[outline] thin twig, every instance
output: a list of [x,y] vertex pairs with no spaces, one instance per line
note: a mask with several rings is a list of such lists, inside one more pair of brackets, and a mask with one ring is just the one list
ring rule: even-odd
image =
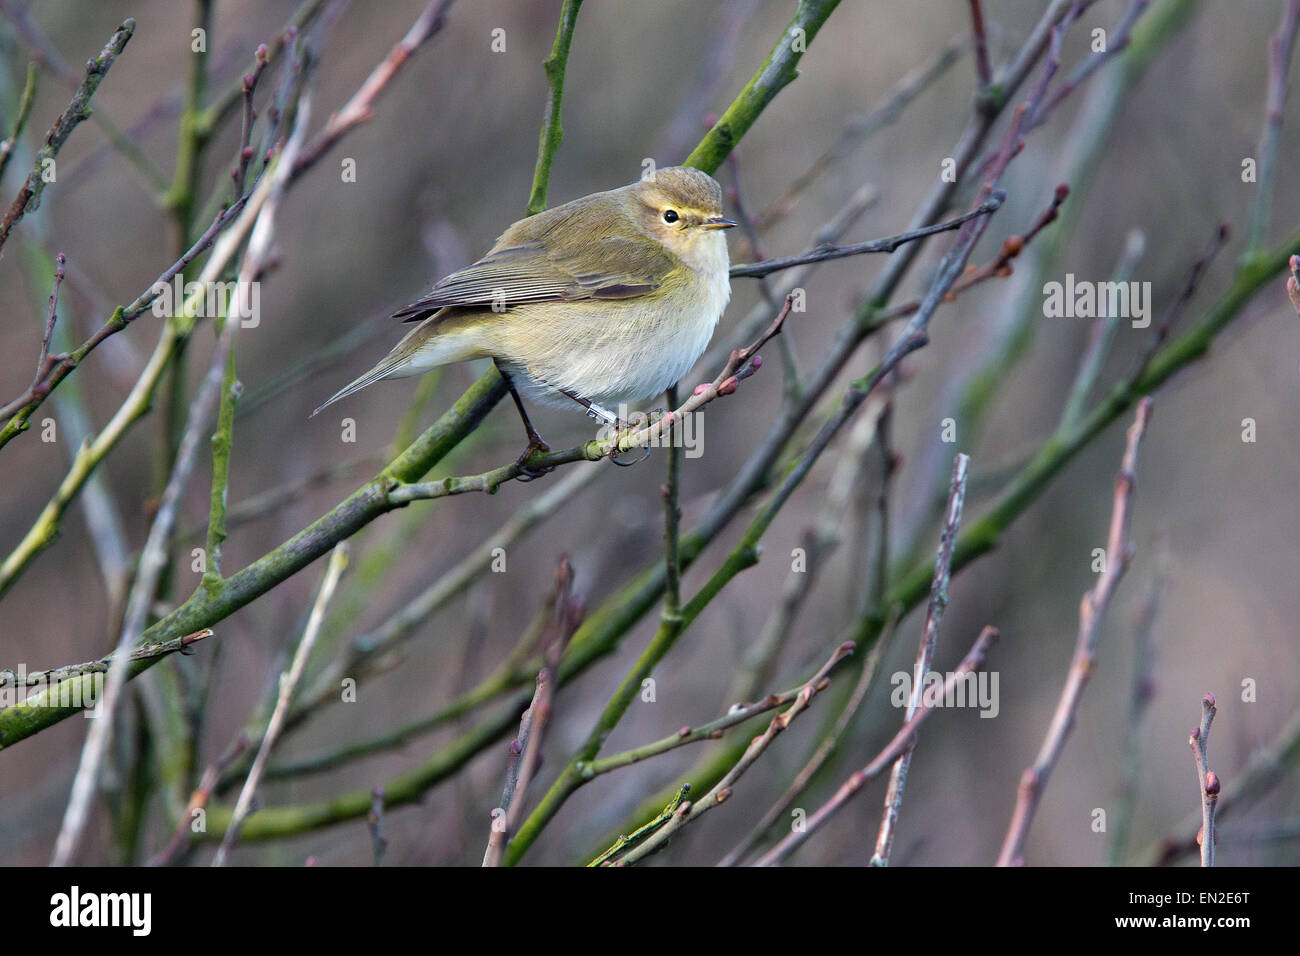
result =
[[[1093,323],[1088,344],[1065,402],[1060,422],[1060,427],[1069,428],[1075,426],[1085,413],[1111,347],[1120,319],[1119,310],[1114,310],[1114,314],[1099,316]],[[1111,282],[1118,284],[1128,283],[1145,249],[1145,236],[1139,229],[1129,231],[1123,252],[1112,274]]]
[[1114,811],[1111,815],[1112,833],[1108,854],[1108,863],[1112,866],[1124,865],[1132,822],[1137,802],[1142,767],[1141,752],[1144,718],[1155,695],[1156,685],[1156,657],[1155,624],[1165,583],[1168,552],[1162,541],[1156,548],[1155,574],[1148,590],[1139,607],[1134,624],[1133,654],[1134,668],[1118,790]]
[[[239,321],[226,322],[211,365],[189,410],[185,430],[144,548],[114,656],[124,659],[144,629],[160,575],[167,562],[167,546],[171,537],[181,494],[194,467],[197,450],[222,384]],[[69,865],[85,825],[98,780],[100,766],[109,745],[112,723],[127,678],[110,669],[105,689],[102,714],[89,731],[55,848],[52,865]],[[280,157],[284,165],[262,181],[247,208],[247,225],[221,237],[227,251],[223,258],[214,254],[205,270],[215,274],[234,253],[246,230],[250,235],[239,276],[241,289],[247,289],[269,258],[273,221],[290,163],[300,147],[303,126],[299,126]]]
[[385,58],[372,72],[342,108],[330,116],[324,128],[302,151],[293,164],[289,181],[293,183],[334,146],[350,130],[374,117],[374,105],[378,97],[414,52],[442,29],[445,23],[445,15],[453,0],[431,0],[403,38],[393,47]]
[[0,143],[0,182],[3,182],[4,174],[29,117],[33,104],[38,83],[39,71],[35,62],[28,64],[25,84],[20,100],[18,111],[9,137]]
[[0,248],[4,245],[13,227],[26,213],[37,208],[48,179],[48,164],[53,162],[75,128],[90,115],[90,101],[108,71],[125,48],[135,30],[135,21],[128,18],[119,26],[98,55],[87,61],[85,77],[69,104],[46,133],[43,145],[37,152],[33,168],[13,201],[0,219]]
[[[51,367],[50,346],[54,333],[57,320],[57,308],[60,287],[65,277],[64,268],[66,256],[61,252],[56,255],[56,266],[52,291],[48,301],[48,308],[45,326],[32,387],[33,393],[40,388]],[[54,360],[54,364],[61,361],[60,357]]]
[[[931,669],[940,624],[948,602],[948,591],[953,550],[960,525],[970,459],[966,454],[955,455],[946,511],[936,558],[934,576],[912,678],[912,685],[904,721],[911,720],[923,703],[926,681]],[[896,825],[903,798],[912,752],[910,748],[895,763],[891,771],[884,809],[871,862],[872,866],[888,866],[892,850]]]
[[[755,866],[771,866],[780,863],[816,831],[870,781],[878,776],[914,747],[918,729],[936,708],[923,701],[921,708],[905,722],[888,744],[862,769],[849,776],[833,796],[808,817],[803,828],[791,832],[766,854],[756,862]],[[936,699],[946,699],[965,678],[981,667],[992,644],[998,640],[999,634],[996,628],[986,626],[956,670],[946,677],[941,693],[936,691]]]
[[1285,284],[1288,297],[1294,309],[1300,316],[1300,255],[1291,255],[1289,262],[1290,275]]
[[250,73],[245,74],[242,81],[243,105],[240,143],[232,173],[234,184],[234,199],[244,194],[248,167],[255,151],[251,145],[252,132],[256,115],[254,99],[258,83],[263,73],[270,63],[270,51],[265,43],[258,45],[255,53],[256,65]]
[[969,0],[972,23],[972,30],[977,80],[979,89],[983,90],[992,83],[993,78],[988,49],[988,42],[981,0]]
[[[132,644],[143,631],[159,573],[166,562],[166,544],[170,538],[181,496],[195,463],[201,432],[208,422],[219,391],[226,352],[229,348],[237,322],[230,322],[217,351],[217,355],[190,408],[187,427],[144,549],[136,579],[131,591],[124,622],[113,658],[127,659]],[[102,712],[89,731],[55,848],[52,865],[65,866],[71,863],[86,822],[97,784],[100,767],[108,748],[112,722],[124,688],[125,678],[115,679],[120,670],[111,668],[105,686]]]
[[550,603],[552,615],[550,631],[544,651],[544,665],[538,672],[533,696],[527,711],[521,716],[519,736],[510,745],[506,779],[500,806],[493,810],[491,831],[483,863],[485,867],[499,867],[510,835],[517,829],[525,808],[530,785],[541,765],[541,746],[552,716],[560,660],[574,632],[581,622],[583,610],[572,598],[574,571],[567,556],[562,556],[557,569],[555,593]]
[[204,810],[224,769],[249,747],[249,739],[241,735],[232,746],[215,762],[206,767],[198,785],[192,793],[185,810],[178,819],[171,838],[166,846],[150,859],[148,866],[165,866],[173,862],[190,843],[190,829],[196,817],[196,813]]
[[1149,5],[1150,0],[1134,0],[1114,29],[1109,32],[1105,49],[1094,53],[1075,68],[1067,79],[1062,82],[1051,96],[1044,99],[1027,119],[1024,128],[1025,132],[1035,129],[1044,122],[1063,100],[1076,90],[1094,72],[1111,58],[1116,56],[1128,47],[1132,39],[1132,30]]
[[869,113],[851,118],[832,145],[790,183],[783,193],[755,218],[755,225],[761,233],[769,230],[793,211],[801,197],[818,178],[846,159],[875,133],[897,121],[909,104],[933,84],[959,59],[967,44],[966,37],[956,37],[947,44],[932,61],[909,72],[881,97]]
[[[866,697],[878,671],[879,662],[890,645],[898,615],[894,613],[859,667],[858,679],[846,702],[808,760],[795,776],[785,791],[739,844],[717,864],[724,867],[738,865],[789,808],[830,758]],[[873,552],[870,583],[866,604],[871,607],[882,599],[887,585],[890,534],[889,529],[889,505],[892,482],[899,463],[892,445],[892,397],[886,397],[874,422],[866,416],[858,427],[864,431],[874,432],[874,442],[881,462],[879,490],[875,496],[876,527],[871,546]],[[842,513],[842,505],[832,510],[828,507],[827,518]],[[828,506],[837,503],[830,499]]]
[[1276,33],[1268,39],[1268,87],[1265,123],[1260,138],[1254,198],[1246,232],[1246,246],[1242,257],[1249,258],[1262,251],[1266,244],[1270,224],[1284,111],[1288,91],[1289,67],[1297,36],[1297,25],[1300,20],[1300,0],[1284,0],[1280,24]]
[[212,862],[213,867],[223,866],[230,851],[237,839],[243,822],[249,813],[270,752],[277,739],[291,700],[324,621],[325,615],[339,580],[348,563],[349,547],[347,542],[340,542],[334,549],[302,637],[297,647],[289,669],[281,676],[277,703],[244,786],[239,796],[229,824]]
[[823,246],[800,255],[731,266],[730,271],[731,278],[761,278],[781,270],[803,265],[864,254],[881,253],[892,253],[901,246],[943,232],[955,230],[972,220],[988,215],[1000,207],[1002,200],[992,196],[974,209],[951,220],[892,236],[843,246]]
[[[603,865],[627,867],[659,851],[681,829],[698,818],[704,813],[715,808],[730,798],[738,781],[794,719],[807,710],[813,697],[829,685],[829,677],[820,672],[819,677],[803,686],[788,709],[772,718],[764,732],[753,738],[740,758],[726,775],[707,793],[697,801],[683,803],[675,810],[670,819],[647,839],[620,857]],[[842,646],[835,654],[851,652],[852,646]],[[827,671],[839,660],[834,656],[823,670]]]
[[672,735],[645,745],[592,761],[588,766],[590,774],[594,776],[613,771],[695,742],[721,738],[727,729],[746,722],[754,717],[793,702],[806,686],[819,684],[826,680],[838,665],[855,651],[854,646],[849,642],[837,647],[831,656],[811,678],[797,686],[781,693],[770,694],[753,703],[734,705],[725,715],[710,722],[693,727],[685,725]]
[[[10,669],[0,670],[0,686],[13,685],[21,688],[36,685],[55,685],[67,679],[85,674],[108,673],[114,661],[113,654],[96,660],[42,671],[27,671],[21,668],[17,671]],[[156,644],[143,645],[132,649],[126,658],[128,662],[149,660],[175,653],[190,654],[192,645],[214,635],[210,628],[176,639]]]
[[1138,449],[1151,415],[1152,402],[1148,396],[1139,403],[1135,421],[1128,431],[1126,447],[1120,471],[1115,484],[1114,501],[1104,568],[1095,587],[1081,601],[1078,639],[1066,682],[1041,748],[1034,764],[1025,770],[1020,783],[1014,812],[998,860],[999,867],[1024,864],[1024,847],[1038,804],[1075,721],[1083,691],[1093,670],[1103,619],[1117,587],[1131,560],[1133,547],[1129,539],[1131,507],[1135,487]]
[[[1221,794],[1216,804],[1215,820],[1217,826],[1228,814],[1249,806],[1288,779],[1300,763],[1300,710],[1296,710],[1272,740],[1252,753],[1245,766],[1233,774],[1234,786],[1230,792]],[[1139,854],[1134,863],[1141,866],[1165,866],[1174,864],[1184,856],[1196,852],[1202,841],[1198,839],[1203,821],[1202,811],[1200,806],[1178,823],[1174,834],[1154,841]]]
[[1155,354],[1168,339],[1173,326],[1195,294],[1202,278],[1217,254],[1224,246],[1229,238],[1230,230],[1227,223],[1219,223],[1205,251],[1193,262],[1186,280],[1178,296],[1171,302],[1154,330],[1149,343],[1139,359],[1136,374],[1140,374],[1147,368]]
[[1200,793],[1202,822],[1196,838],[1200,848],[1201,867],[1213,867],[1215,858],[1215,811],[1221,787],[1217,774],[1208,767],[1208,748],[1209,734],[1217,709],[1214,694],[1206,694],[1202,700],[1202,718],[1199,726],[1194,727],[1189,737],[1189,745],[1192,749]]

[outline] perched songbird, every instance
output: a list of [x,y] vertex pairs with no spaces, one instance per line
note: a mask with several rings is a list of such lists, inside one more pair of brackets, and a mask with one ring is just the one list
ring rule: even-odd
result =
[[420,323],[376,365],[334,395],[315,411],[379,380],[420,374],[441,365],[484,357],[493,358],[508,382],[529,436],[529,450],[547,448],[528,420],[519,393],[546,404],[563,404],[572,399],[609,424],[619,423],[611,407],[650,399],[678,381],[704,351],[730,297],[728,251],[722,231],[736,224],[723,216],[721,187],[710,175],[689,167],[661,168],[630,185],[581,198],[514,223],[484,258],[436,283],[428,294],[394,314],[405,321]]

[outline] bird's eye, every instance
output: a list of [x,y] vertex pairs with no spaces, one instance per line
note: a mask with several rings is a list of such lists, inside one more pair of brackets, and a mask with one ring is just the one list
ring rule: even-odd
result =
[[668,209],[663,214],[664,221],[671,224],[677,222],[679,218],[678,213],[672,209]]

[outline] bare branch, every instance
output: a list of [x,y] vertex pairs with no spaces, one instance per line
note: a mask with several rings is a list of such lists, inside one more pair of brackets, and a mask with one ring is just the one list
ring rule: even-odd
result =
[[998,860],[999,866],[1024,864],[1024,847],[1039,801],[1074,724],[1084,689],[1092,673],[1101,632],[1101,624],[1115,591],[1131,560],[1133,547],[1128,538],[1132,499],[1135,487],[1138,449],[1151,415],[1151,398],[1144,398],[1139,404],[1135,422],[1128,431],[1126,448],[1115,486],[1114,502],[1104,568],[1096,586],[1085,595],[1081,603],[1078,639],[1066,683],[1039,753],[1033,765],[1024,770],[1013,815]]

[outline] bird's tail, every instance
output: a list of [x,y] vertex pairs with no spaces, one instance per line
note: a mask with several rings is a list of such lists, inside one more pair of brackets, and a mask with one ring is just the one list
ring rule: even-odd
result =
[[409,333],[375,366],[339,390],[313,412],[312,417],[339,400],[382,379],[419,374],[441,365],[481,357],[487,354],[479,346],[479,338],[473,327],[461,328],[452,323],[442,323],[435,314]]
[[314,417],[323,410],[341,399],[393,374],[410,362],[409,356],[390,354],[372,368],[339,390],[312,412],[310,417]]

